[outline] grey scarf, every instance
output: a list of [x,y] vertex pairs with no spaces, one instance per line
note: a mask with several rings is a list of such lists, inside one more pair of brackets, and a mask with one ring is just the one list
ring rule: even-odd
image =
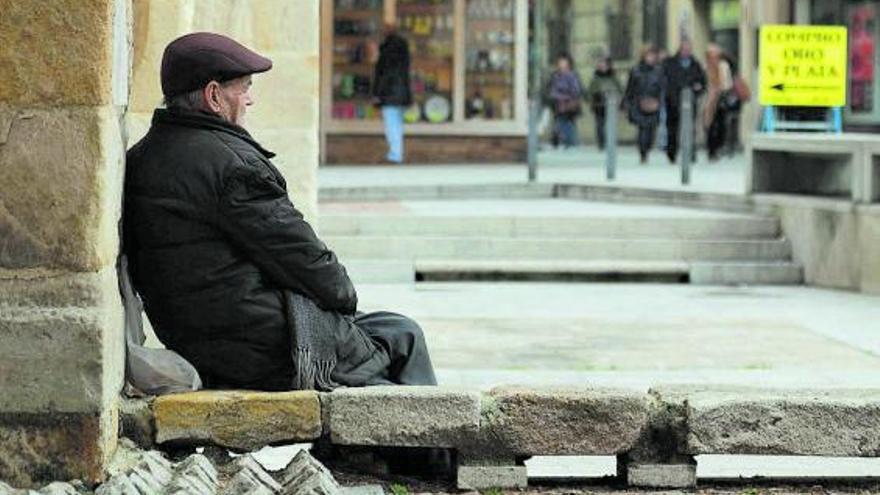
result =
[[288,321],[291,326],[292,343],[291,350],[295,373],[292,386],[293,390],[313,390],[330,391],[341,386],[330,377],[337,363],[336,350],[336,338],[337,330],[334,326],[334,319],[326,316],[325,311],[309,298],[288,290],[285,294]]

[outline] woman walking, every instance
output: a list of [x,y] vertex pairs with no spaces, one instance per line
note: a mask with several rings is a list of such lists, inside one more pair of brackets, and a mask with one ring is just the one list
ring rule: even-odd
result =
[[727,143],[728,119],[729,113],[736,112],[739,106],[739,99],[734,91],[734,80],[731,66],[720,47],[715,44],[710,44],[706,54],[708,89],[708,95],[703,111],[703,125],[706,130],[708,154],[710,162],[718,159],[719,150]]
[[556,131],[560,144],[566,148],[576,146],[578,142],[576,120],[582,111],[581,101],[583,94],[582,85],[580,79],[574,70],[571,57],[567,54],[561,54],[557,59],[557,70],[552,74],[549,84],[549,100],[551,101],[555,119]]
[[623,93],[621,85],[614,73],[612,61],[609,57],[603,57],[598,63],[592,79],[587,90],[587,95],[590,100],[590,107],[595,119],[596,133],[597,144],[600,150],[604,150],[606,143],[606,136],[605,132],[606,122],[606,101],[608,94],[613,93],[619,98]]
[[664,92],[664,79],[658,62],[656,49],[648,44],[642,51],[640,62],[631,71],[624,96],[623,105],[631,123],[638,127],[638,145],[641,165],[647,163],[649,153],[654,141]]

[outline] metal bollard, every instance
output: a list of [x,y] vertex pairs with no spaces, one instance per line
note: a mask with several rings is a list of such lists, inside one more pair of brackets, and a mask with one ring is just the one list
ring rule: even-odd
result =
[[680,145],[681,161],[681,182],[684,186],[690,184],[692,159],[694,152],[694,122],[695,100],[693,91],[689,87],[683,89],[681,93],[679,141]]
[[618,96],[615,91],[610,91],[605,94],[605,110],[606,114],[605,127],[606,170],[606,176],[607,180],[615,180],[616,176],[617,153],[618,106]]
[[528,127],[527,150],[528,182],[535,182],[537,179],[537,156],[539,144],[539,140],[537,128],[542,108],[540,100],[534,97],[529,103],[529,116]]

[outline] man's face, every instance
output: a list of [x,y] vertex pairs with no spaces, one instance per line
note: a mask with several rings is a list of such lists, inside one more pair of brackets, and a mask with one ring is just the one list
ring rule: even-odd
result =
[[220,106],[219,113],[223,119],[229,122],[243,127],[245,123],[245,118],[248,106],[252,105],[254,101],[249,91],[252,84],[252,76],[249,75],[244,77],[232,80],[220,85]]

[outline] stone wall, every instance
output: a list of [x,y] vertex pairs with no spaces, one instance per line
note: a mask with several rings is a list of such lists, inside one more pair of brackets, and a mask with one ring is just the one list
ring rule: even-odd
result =
[[794,260],[804,266],[804,280],[807,285],[859,291],[872,294],[880,294],[880,258],[877,254],[880,243],[880,205],[855,204],[848,201],[820,198],[774,195],[756,197],[756,203],[771,206],[774,213],[780,217],[784,233],[791,239]]
[[163,51],[168,42],[183,34],[196,31],[211,31],[228,35],[273,60],[274,66],[270,72],[256,76],[252,91],[256,102],[248,113],[248,129],[261,144],[278,155],[273,161],[287,179],[291,199],[311,223],[317,219],[317,171],[319,152],[319,2],[282,0],[134,0],[134,49],[131,111],[128,118],[132,144],[147,132],[152,112],[162,102],[159,69]]
[[[406,151],[407,160],[413,163],[424,164],[451,163],[456,164],[477,162],[483,164],[525,162],[527,155],[527,142],[523,137],[515,136],[425,136],[411,135],[405,137],[404,147]],[[387,144],[383,135],[352,135],[336,134],[326,136],[327,146],[326,164],[363,165],[386,163]]]
[[113,266],[116,254],[125,138],[121,125],[128,99],[130,37],[129,4],[127,0],[61,0],[43,3],[0,0],[0,63],[4,80],[0,87],[0,478],[23,487],[52,479],[80,478],[90,483],[101,480],[104,463],[116,448],[118,395],[123,375],[122,319]]

